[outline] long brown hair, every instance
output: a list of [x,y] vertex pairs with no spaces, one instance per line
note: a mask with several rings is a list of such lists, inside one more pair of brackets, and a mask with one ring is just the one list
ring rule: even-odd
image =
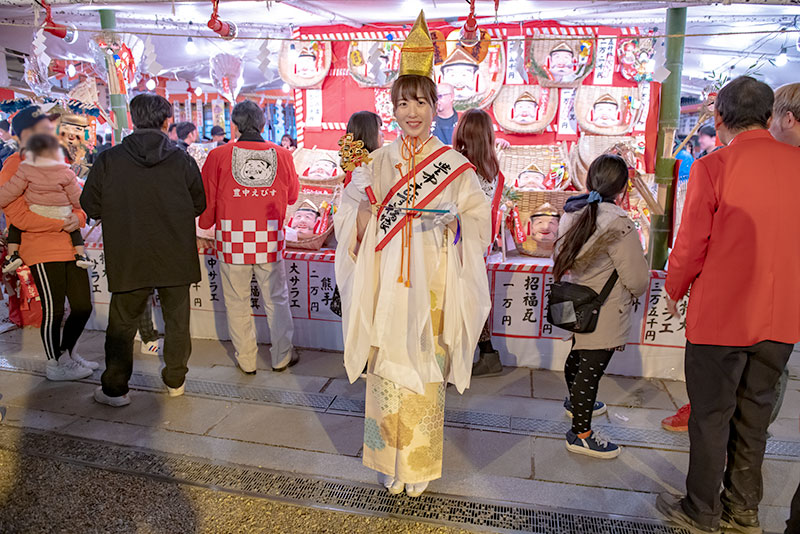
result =
[[[562,277],[573,265],[581,249],[584,245],[595,232],[599,202],[587,204],[580,214],[577,220],[565,235],[558,239],[564,242],[557,249],[554,264],[554,277],[556,281],[560,281]],[[591,192],[597,192],[602,198],[601,202],[614,198],[627,188],[628,178],[628,167],[624,160],[616,155],[604,154],[595,159],[589,167],[587,181],[587,189]]]
[[488,182],[493,182],[498,174],[500,169],[499,162],[494,147],[495,139],[491,117],[485,111],[478,109],[470,109],[462,114],[457,124],[452,147],[466,157],[476,168],[478,174]]
[[382,120],[378,114],[370,111],[359,111],[350,116],[346,129],[346,133],[352,133],[355,141],[361,140],[364,144],[364,148],[370,153],[380,148],[379,141],[380,130],[382,126]]

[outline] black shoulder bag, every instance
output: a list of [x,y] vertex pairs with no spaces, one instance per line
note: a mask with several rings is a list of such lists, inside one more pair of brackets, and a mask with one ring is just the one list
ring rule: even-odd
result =
[[588,287],[563,281],[555,282],[550,285],[550,292],[547,309],[547,319],[554,326],[576,333],[592,333],[596,328],[600,310],[617,281],[619,277],[616,268],[598,296],[595,291]]

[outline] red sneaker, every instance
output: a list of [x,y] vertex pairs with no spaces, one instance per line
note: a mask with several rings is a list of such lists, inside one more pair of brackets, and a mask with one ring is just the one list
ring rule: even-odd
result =
[[688,423],[691,411],[691,407],[690,404],[686,404],[679,409],[675,415],[666,418],[662,420],[661,425],[665,430],[675,432],[688,432]]

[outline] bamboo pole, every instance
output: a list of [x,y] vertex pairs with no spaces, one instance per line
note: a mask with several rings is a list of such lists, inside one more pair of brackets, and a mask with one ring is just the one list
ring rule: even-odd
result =
[[672,158],[676,158],[677,154],[682,150],[694,135],[710,117],[710,115],[704,112],[700,115],[698,120],[694,127],[676,149],[672,152]]
[[[114,131],[114,139],[115,143],[119,143],[122,138],[122,131],[129,128],[128,119],[128,114],[127,95],[124,88],[120,86],[115,63],[113,56],[106,54],[106,67],[108,79],[109,98],[113,121],[111,125]],[[102,9],[99,10],[101,26],[102,30],[114,31],[116,28],[116,16],[114,10]]]
[[672,156],[675,134],[679,123],[682,67],[684,48],[684,36],[686,25],[686,7],[680,8],[668,8],[666,16],[666,33],[671,36],[666,39],[666,68],[671,72],[662,85],[661,92],[655,180],[658,187],[658,202],[664,211],[663,215],[652,214],[649,251],[648,257],[651,268],[659,270],[665,267],[668,255],[670,230],[672,226],[674,199],[675,192],[673,187],[675,165],[676,161]]

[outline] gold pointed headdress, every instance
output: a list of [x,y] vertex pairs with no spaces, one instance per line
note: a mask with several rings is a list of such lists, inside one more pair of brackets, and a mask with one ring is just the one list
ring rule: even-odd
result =
[[423,11],[421,11],[402,47],[400,65],[399,75],[417,75],[427,77],[433,79],[434,48],[433,44]]

